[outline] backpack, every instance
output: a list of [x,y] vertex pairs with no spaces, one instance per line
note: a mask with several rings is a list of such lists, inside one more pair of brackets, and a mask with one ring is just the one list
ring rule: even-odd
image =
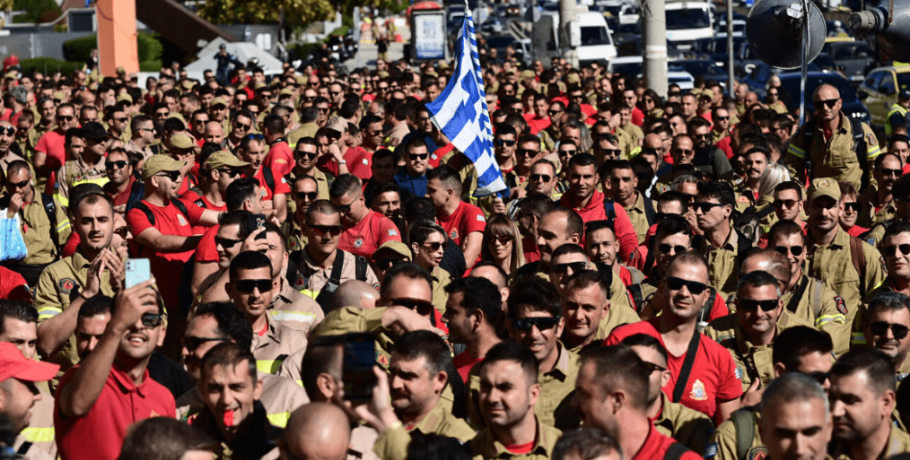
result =
[[863,246],[864,242],[858,238],[850,236],[850,242],[851,260],[854,267],[859,275],[860,281],[859,279],[860,301],[866,297],[866,291],[864,283],[866,275],[866,260],[863,251]]
[[[151,225],[155,227],[156,220],[151,210],[143,201],[139,201],[134,207],[135,209],[139,209],[146,217]],[[181,213],[188,218],[188,211],[184,203],[176,199],[170,201],[177,209]],[[137,242],[138,251],[137,252],[137,256],[142,254],[143,246]]]
[[[851,129],[853,134],[854,144],[854,150],[862,172],[860,192],[865,192],[869,184],[869,168],[867,154],[868,145],[865,139],[861,121],[857,119],[850,117]],[[817,124],[816,118],[804,123],[803,134],[803,142],[807,156],[807,160],[806,169],[809,180],[806,182],[811,182],[811,160],[808,160],[811,151]]]
[[761,237],[761,221],[775,210],[773,206],[768,206],[756,213],[753,205],[740,215],[733,219],[733,226],[745,239],[750,240],[753,246],[758,242]]
[[745,408],[732,412],[731,419],[734,425],[736,444],[736,459],[745,459],[748,452],[752,444],[752,434],[754,430],[756,422],[753,410],[750,408]]
[[270,191],[274,196],[275,190],[275,181],[273,173],[270,167],[262,165],[263,178],[266,184]]
[[[325,285],[314,300],[319,304],[325,313],[329,313],[329,302],[332,294],[337,290],[341,283],[340,276],[343,268],[345,251],[336,248],[337,253],[333,265],[331,274]],[[298,286],[308,286],[308,282],[309,276],[305,275],[299,268],[306,265],[301,261],[303,254],[301,249],[291,254],[289,260],[296,261],[297,270],[288,270],[286,274],[286,279],[295,290],[302,291]],[[367,260],[361,256],[355,256],[355,279],[362,281],[366,281],[367,270],[369,266]]]

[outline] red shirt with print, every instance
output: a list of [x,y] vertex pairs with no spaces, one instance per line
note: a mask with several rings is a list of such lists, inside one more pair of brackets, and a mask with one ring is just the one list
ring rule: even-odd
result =
[[[474,205],[461,201],[453,214],[449,216],[445,216],[441,211],[437,210],[436,217],[440,224],[446,232],[449,237],[456,245],[461,246],[464,237],[473,232],[484,232],[486,225],[486,221],[480,208]],[[473,266],[472,262],[468,261],[469,266]]]
[[[200,195],[192,190],[188,190],[186,193],[180,196],[179,200],[187,205],[193,204],[202,208],[220,212],[228,212],[226,203],[220,206],[215,205],[203,195]],[[194,234],[205,234],[208,229],[208,227],[198,225],[193,227]]]
[[[350,148],[344,153],[343,158],[350,173],[356,176],[365,182],[372,177],[372,172],[371,168],[372,162],[372,154],[363,149],[359,145],[358,147]],[[321,170],[329,173],[337,177],[339,175],[337,162],[330,155],[326,155],[317,163],[317,167]]]
[[393,221],[380,213],[369,210],[366,216],[359,222],[351,226],[346,225],[339,239],[338,248],[350,253],[370,259],[377,248],[388,241],[401,241],[398,228]]
[[[706,414],[713,419],[717,413],[718,405],[722,402],[738,398],[742,395],[742,384],[735,371],[736,367],[729,352],[723,347],[706,336],[702,335],[680,403],[685,406]],[[665,346],[662,336],[655,327],[659,318],[620,326],[613,330],[603,344],[607,346],[618,344],[627,337],[637,334],[645,334],[658,339]],[[663,389],[664,393],[671,397],[687,354],[678,356],[668,353],[668,368],[671,373],[671,379]]]
[[253,177],[258,180],[259,184],[260,192],[263,201],[269,201],[273,199],[274,194],[290,194],[291,190],[286,180],[283,176],[280,176],[272,169],[272,177],[274,181],[275,190],[270,189],[264,177],[264,168],[260,167]]

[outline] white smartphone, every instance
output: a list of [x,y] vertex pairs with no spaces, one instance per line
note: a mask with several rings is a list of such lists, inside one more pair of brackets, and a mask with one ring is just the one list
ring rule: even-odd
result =
[[141,258],[137,259],[126,259],[125,276],[125,287],[129,288],[149,280],[151,276],[149,259],[145,258]]

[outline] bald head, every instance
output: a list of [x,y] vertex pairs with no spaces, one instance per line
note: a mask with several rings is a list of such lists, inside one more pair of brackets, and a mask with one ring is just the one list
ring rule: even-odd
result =
[[374,287],[362,281],[356,280],[350,280],[341,284],[334,294],[330,306],[330,312],[348,306],[357,307],[361,309],[368,309],[375,308],[376,301],[379,299],[379,293]]
[[748,255],[743,262],[740,268],[740,275],[742,276],[755,271],[764,271],[769,273],[779,280],[789,280],[790,276],[790,264],[787,257],[772,249],[762,249],[754,252]]
[[283,438],[279,444],[280,450],[286,453],[290,453],[293,458],[305,459],[342,460],[346,458],[350,440],[350,423],[346,414],[338,407],[332,404],[315,402],[307,404],[299,408],[291,415],[284,432]]
[[642,147],[645,148],[651,148],[655,149],[659,151],[663,148],[663,142],[659,135],[654,133],[650,133],[645,136]]

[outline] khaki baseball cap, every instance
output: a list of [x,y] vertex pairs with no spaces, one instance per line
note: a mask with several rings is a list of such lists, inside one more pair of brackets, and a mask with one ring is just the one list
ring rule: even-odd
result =
[[134,102],[132,97],[130,94],[126,93],[122,93],[116,97],[116,102],[127,101],[131,102],[130,103]]
[[808,193],[810,201],[816,199],[816,198],[825,196],[830,197],[836,201],[839,201],[841,197],[841,193],[839,185],[833,178],[817,178],[812,181]]
[[335,116],[335,117],[330,118],[326,125],[327,129],[333,130],[341,134],[347,131],[348,121],[340,117]]
[[228,106],[227,102],[224,97],[217,97],[213,99],[211,103],[211,107],[215,107],[218,105],[222,105],[226,107]]
[[141,170],[141,175],[143,180],[147,180],[160,172],[168,172],[179,171],[187,163],[184,161],[179,161],[174,159],[169,156],[161,154],[157,154],[150,157],[144,164]]
[[170,140],[171,146],[177,148],[182,149],[186,149],[195,148],[196,146],[192,139],[187,135],[183,133],[176,133]]
[[299,85],[306,85],[308,81],[308,77],[304,75],[299,75],[295,76],[296,83]]
[[241,168],[249,165],[250,163],[239,160],[234,154],[226,150],[222,150],[212,154],[206,162],[206,170],[212,170],[220,167]]
[[372,258],[373,262],[386,258],[392,258],[403,257],[410,261],[411,259],[411,252],[405,244],[399,241],[387,241],[374,251]]
[[700,93],[699,98],[706,97],[711,100],[715,99],[714,98],[714,92],[710,89],[705,89]]
[[523,79],[529,78],[533,78],[535,77],[535,73],[531,70],[524,70],[523,72],[522,70],[521,77]]

